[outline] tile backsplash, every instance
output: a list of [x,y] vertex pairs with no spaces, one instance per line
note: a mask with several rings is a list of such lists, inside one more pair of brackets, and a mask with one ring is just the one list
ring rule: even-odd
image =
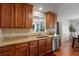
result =
[[26,29],[4,29],[2,30],[3,36],[10,36],[8,35],[13,36],[17,36],[25,34],[28,34],[30,30]]
[[6,37],[14,37],[19,36],[23,36],[28,34],[29,36],[29,31],[30,33],[31,29],[27,30],[29,29],[1,29],[1,35],[3,38]]
[[[35,32],[31,29],[0,29],[0,40],[4,38],[10,38],[20,36],[30,36],[37,35],[39,34]],[[47,34],[43,32],[42,34]]]

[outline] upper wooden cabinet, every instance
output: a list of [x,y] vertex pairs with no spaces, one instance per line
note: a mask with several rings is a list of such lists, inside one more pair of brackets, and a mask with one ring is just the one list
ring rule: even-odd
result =
[[24,13],[26,13],[25,18],[26,22],[25,25],[26,23],[25,27],[28,28],[32,28],[32,12],[33,6],[28,4],[25,5],[26,10],[25,8],[26,12]]
[[54,15],[54,25],[56,25],[57,19],[57,15],[55,13]]
[[46,12],[46,26],[47,30],[49,28],[54,28],[54,22],[56,22],[56,17],[54,13],[50,12]]
[[0,4],[0,17],[1,15],[0,22],[0,27],[3,28],[32,28],[32,10],[33,6],[28,4],[20,3],[11,4],[7,3],[3,3],[5,4]]
[[14,26],[14,4],[3,3],[5,4],[0,4],[0,16],[1,16],[0,21],[1,23],[0,22],[1,28],[13,28]]
[[17,3],[19,4],[15,4],[15,27],[18,28],[23,28],[23,22],[25,19],[25,4],[21,4]]

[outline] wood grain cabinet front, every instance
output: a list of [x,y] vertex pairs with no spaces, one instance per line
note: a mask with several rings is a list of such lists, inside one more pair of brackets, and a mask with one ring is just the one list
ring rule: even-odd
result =
[[15,56],[28,56],[29,55],[28,52],[29,54],[28,48],[27,46],[27,48],[23,48],[17,49],[15,51]]
[[25,7],[25,21],[27,22],[24,22],[25,26],[25,28],[29,28],[28,29],[32,28],[32,15],[33,11],[32,13],[33,9],[33,6],[28,4],[26,4]]
[[0,27],[3,28],[13,28],[14,26],[14,4],[7,3],[3,3],[1,4],[0,5],[0,18],[1,16],[0,20],[1,22],[0,23]]
[[38,41],[31,41],[30,44],[30,56],[38,56]]
[[51,52],[52,50],[52,40],[53,39],[49,38],[47,40],[47,53]]
[[29,4],[21,3],[1,3],[0,6],[0,28],[29,28],[27,29],[32,28],[32,14],[33,6]]
[[0,56],[14,56],[14,46],[7,46],[5,47],[0,47]]
[[39,40],[39,55],[42,55],[40,56],[45,55],[46,55],[47,52],[46,47],[47,49],[46,43],[46,39],[41,39],[43,40]]
[[56,25],[57,19],[57,15],[51,12],[46,12],[46,26],[47,30],[49,28],[54,28],[55,23]]
[[41,39],[28,42],[16,44],[9,46],[0,47],[0,56],[40,56],[45,55],[50,52],[51,52],[52,44],[51,38],[47,38],[45,39]]
[[16,3],[18,4],[15,4],[15,28],[23,28],[23,22],[25,18],[25,4],[20,3]]
[[23,44],[19,44],[15,45],[15,56],[28,56],[29,54],[29,44],[27,43],[21,43]]

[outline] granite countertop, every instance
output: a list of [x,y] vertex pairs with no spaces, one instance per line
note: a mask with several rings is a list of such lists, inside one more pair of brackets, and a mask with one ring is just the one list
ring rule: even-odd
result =
[[47,37],[37,38],[37,36],[31,36],[27,37],[25,36],[12,38],[8,39],[4,39],[1,41],[0,42],[0,47],[6,46],[9,45],[20,44],[18,43],[28,42],[36,40],[39,40],[49,38],[53,37],[53,35],[47,35]]

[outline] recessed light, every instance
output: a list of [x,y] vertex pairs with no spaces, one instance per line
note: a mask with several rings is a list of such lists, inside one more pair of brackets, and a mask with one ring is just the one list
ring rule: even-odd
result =
[[40,7],[39,10],[42,11],[42,7]]

